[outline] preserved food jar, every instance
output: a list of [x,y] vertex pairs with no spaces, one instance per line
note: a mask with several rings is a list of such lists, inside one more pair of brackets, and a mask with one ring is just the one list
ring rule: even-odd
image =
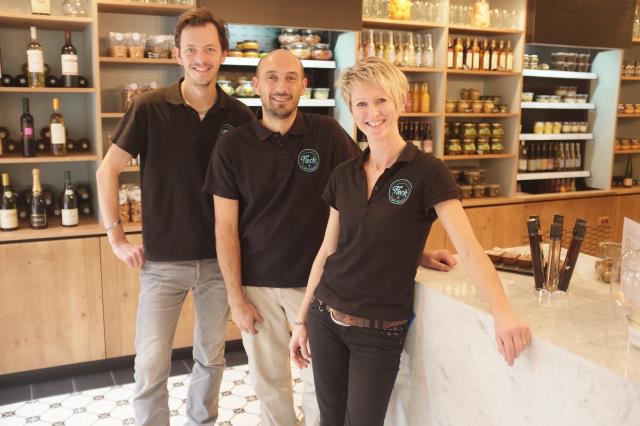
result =
[[301,43],[292,43],[286,46],[287,48],[292,54],[300,59],[311,59],[311,49],[309,45],[305,43]]
[[287,28],[281,30],[281,34],[279,35],[278,40],[282,46],[286,46],[290,44],[300,42],[302,39],[297,29]]
[[315,60],[332,60],[332,52],[330,48],[329,44],[323,43],[317,43],[312,46],[311,52],[311,58]]

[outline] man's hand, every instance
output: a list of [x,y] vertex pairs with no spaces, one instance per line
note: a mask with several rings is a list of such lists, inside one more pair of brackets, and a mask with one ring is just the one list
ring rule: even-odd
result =
[[255,327],[255,322],[262,322],[263,318],[255,306],[244,299],[241,303],[231,305],[231,313],[233,321],[242,332],[247,332],[253,335],[259,334]]
[[531,333],[528,325],[521,320],[511,309],[500,312],[494,316],[495,322],[495,336],[498,349],[510,367],[513,365],[515,360],[527,347],[531,342]]
[[118,242],[115,242],[111,244],[113,252],[119,259],[125,263],[131,268],[136,268],[141,267],[144,262],[144,249],[142,245],[138,245],[130,243],[124,238]]
[[444,249],[440,249],[438,250],[425,250],[422,255],[421,265],[428,268],[441,271],[447,272],[451,270],[451,268],[458,263],[448,250]]

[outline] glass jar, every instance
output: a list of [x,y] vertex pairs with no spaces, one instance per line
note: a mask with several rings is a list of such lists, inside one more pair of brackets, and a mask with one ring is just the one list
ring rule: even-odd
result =
[[578,122],[572,122],[571,125],[571,132],[574,133],[579,133],[580,131],[580,123]]
[[470,107],[469,101],[465,100],[461,100],[457,102],[457,112],[460,113],[467,113]]
[[472,89],[468,89],[469,93],[469,97],[472,101],[476,101],[480,99],[480,90],[475,88],[470,88]]
[[572,125],[571,127],[571,122],[563,122],[562,125],[562,133],[571,133]]
[[613,274],[620,274],[619,270],[614,272],[612,268],[615,261],[620,259],[621,253],[621,244],[616,242],[606,241],[598,242],[598,259],[595,263],[596,272],[598,279],[606,283],[610,283]]
[[476,170],[480,175],[478,184],[479,183],[483,184],[486,183],[486,169],[482,168],[477,168]]
[[471,185],[460,185],[458,186],[461,198],[465,199],[466,198],[471,198],[473,194]]
[[562,122],[553,122],[553,128],[552,132],[553,134],[557,134],[561,133],[562,129]]
[[306,29],[301,31],[301,41],[311,45],[319,44],[322,40],[320,35],[317,31],[309,29]]
[[448,113],[454,113],[456,108],[456,101],[454,100],[447,100],[445,106],[445,112]]
[[471,109],[472,113],[481,113],[483,108],[483,104],[482,101],[476,100],[471,102]]
[[469,90],[471,89],[464,88],[460,90],[460,99],[463,100],[470,100],[470,95]]
[[245,80],[239,80],[238,85],[235,90],[235,95],[238,97],[253,97],[256,95],[255,94],[251,81]]
[[481,183],[480,174],[480,172],[476,170],[467,170],[465,171],[464,172],[464,182],[469,185],[476,185]]
[[323,43],[315,43],[311,49],[311,58],[315,60],[332,60],[332,52],[330,48],[329,44]]
[[492,113],[495,107],[494,101],[489,99],[483,101],[483,112],[486,113]]
[[453,122],[451,128],[451,137],[455,138],[459,138],[461,135],[461,123],[459,122]]
[[477,126],[477,133],[478,137],[488,138],[492,136],[491,135],[490,123],[478,123]]
[[459,184],[461,181],[461,169],[457,168],[451,168],[449,169],[455,181],[455,182]]
[[62,4],[62,10],[63,14],[67,16],[80,17],[87,17],[87,6],[85,0],[64,0]]
[[491,136],[494,138],[503,138],[504,136],[504,132],[503,125],[500,123],[491,123]]
[[466,138],[463,140],[462,153],[464,155],[471,155],[475,154],[476,148],[475,139],[473,138]]
[[447,140],[445,145],[446,151],[446,155],[460,155],[462,151],[462,147],[461,144],[460,139],[454,138]]
[[305,60],[311,58],[311,49],[309,45],[305,43],[295,42],[288,45],[287,46],[288,51],[300,59]]
[[503,143],[502,142],[502,138],[491,138],[490,149],[491,153],[495,154],[502,153],[504,149]]
[[544,132],[544,122],[538,121],[539,122],[535,122],[533,128],[533,133],[536,134],[543,134]]
[[222,80],[217,80],[217,83],[222,90],[228,95],[233,96],[235,93],[235,89],[234,89],[230,80],[220,79]]
[[486,191],[486,186],[487,185],[483,184],[472,185],[472,194],[473,198],[480,198],[485,197]]
[[553,122],[544,122],[544,134],[552,134],[553,128]]
[[473,123],[464,123],[463,127],[462,136],[463,139],[475,139],[477,136],[476,125]]
[[498,184],[488,184],[486,188],[486,196],[491,197],[496,197],[500,195],[500,185]]
[[292,43],[296,43],[301,41],[302,39],[297,29],[290,28],[286,28],[281,30],[281,34],[279,35],[278,40],[282,46],[287,46]]
[[489,140],[488,138],[478,138],[477,142],[476,151],[477,155],[482,155],[490,153],[491,149],[490,145]]

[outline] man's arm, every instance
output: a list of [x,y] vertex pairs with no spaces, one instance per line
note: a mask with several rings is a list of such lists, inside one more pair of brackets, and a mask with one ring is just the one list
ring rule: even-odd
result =
[[228,300],[231,310],[232,318],[241,331],[256,335],[255,322],[263,320],[257,309],[246,298],[242,287],[240,245],[238,229],[239,205],[238,200],[226,198],[214,195],[216,250],[220,267],[227,290]]
[[[120,216],[118,195],[119,189],[118,176],[126,166],[132,158],[130,154],[121,148],[114,144],[109,149],[106,155],[96,173],[98,193],[98,198],[105,226],[112,224],[117,222]],[[110,244],[115,255],[132,268],[142,266],[144,259],[142,246],[129,243],[121,225],[117,225],[107,232]]]

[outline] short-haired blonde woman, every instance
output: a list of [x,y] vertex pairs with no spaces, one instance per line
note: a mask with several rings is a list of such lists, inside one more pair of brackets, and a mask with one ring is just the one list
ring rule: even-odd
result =
[[412,312],[415,274],[432,223],[439,218],[453,243],[463,264],[487,302],[495,320],[495,335],[498,348],[510,366],[531,340],[529,327],[519,319],[508,303],[496,272],[477,240],[459,200],[457,185],[443,162],[405,142],[399,133],[398,118],[403,109],[408,88],[408,81],[397,68],[378,58],[365,58],[343,72],[337,84],[359,128],[367,137],[370,146],[361,156],[337,166],[328,183],[322,198],[332,207],[323,243],[313,264],[306,293],[290,343],[291,358],[300,366],[307,366],[312,354],[314,377],[323,426],[359,425],[366,426],[382,425],[398,370],[400,357]]

